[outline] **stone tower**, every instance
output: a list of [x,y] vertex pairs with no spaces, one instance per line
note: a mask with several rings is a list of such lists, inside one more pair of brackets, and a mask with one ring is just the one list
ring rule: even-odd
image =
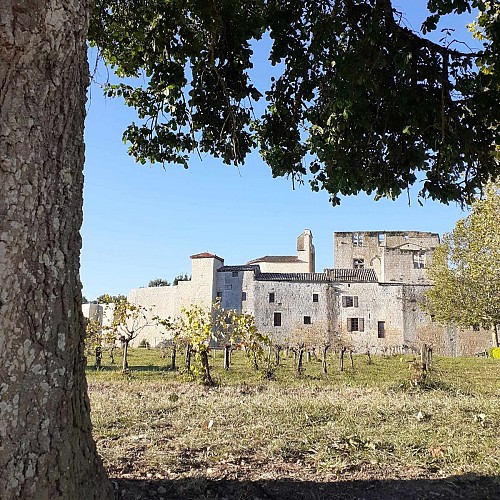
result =
[[315,272],[315,251],[313,243],[312,244],[313,236],[311,230],[305,229],[301,235],[297,239],[297,258],[301,261],[308,263],[308,272],[312,273]]

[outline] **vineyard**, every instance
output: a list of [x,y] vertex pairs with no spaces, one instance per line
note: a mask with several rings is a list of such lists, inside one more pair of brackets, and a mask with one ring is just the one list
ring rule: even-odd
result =
[[242,351],[233,352],[229,370],[224,369],[223,351],[210,352],[209,359],[214,386],[206,387],[181,371],[169,370],[169,354],[156,349],[132,349],[129,354],[129,370],[124,374],[104,357],[101,370],[88,369],[94,435],[106,467],[114,483],[118,499],[253,499],[308,498],[317,499],[346,498],[500,498],[500,443],[498,439],[500,416],[500,362],[490,358],[434,358],[432,369],[423,384],[413,385],[413,360],[411,356],[370,357],[358,355],[339,372],[338,357],[328,356],[328,375],[322,375],[322,361],[312,356],[305,358],[301,377],[297,375],[294,355],[284,352],[270,379],[254,369]]

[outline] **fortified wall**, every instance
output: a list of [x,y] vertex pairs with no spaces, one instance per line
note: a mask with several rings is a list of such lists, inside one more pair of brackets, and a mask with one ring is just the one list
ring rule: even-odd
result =
[[[276,342],[286,343],[313,336],[340,341],[360,351],[385,352],[389,349],[413,347],[424,341],[433,345],[443,354],[454,355],[477,352],[488,348],[491,342],[489,332],[474,332],[440,327],[421,309],[423,294],[432,284],[426,274],[426,270],[439,243],[439,236],[435,233],[415,231],[334,232],[334,267],[319,273],[315,272],[315,252],[311,230],[306,229],[297,239],[296,255],[280,256],[267,255],[250,261],[246,264],[226,266],[222,258],[207,252],[191,255],[192,281],[181,281],[175,286],[136,288],[129,293],[128,300],[149,310],[150,320],[155,316],[166,318],[179,316],[183,307],[188,307],[193,303],[207,310],[216,299],[220,300],[223,308],[254,315],[257,328]],[[157,326],[147,326],[133,343],[134,346],[145,340],[153,346],[167,338],[163,329]],[[91,304],[85,314],[89,316],[99,311]],[[109,309],[103,317],[107,322],[111,313]]]

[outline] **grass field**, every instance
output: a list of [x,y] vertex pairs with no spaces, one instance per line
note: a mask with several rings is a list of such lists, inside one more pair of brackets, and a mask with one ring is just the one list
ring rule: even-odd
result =
[[216,387],[208,388],[166,369],[170,359],[161,358],[157,350],[135,349],[129,354],[130,373],[122,374],[118,368],[106,366],[101,370],[87,369],[95,437],[109,475],[114,478],[118,498],[268,499],[293,498],[500,498],[500,439],[500,364],[498,360],[479,358],[436,358],[426,388],[410,388],[409,357],[372,357],[373,363],[369,365],[365,356],[355,356],[355,367],[338,373],[336,360],[331,356],[328,376],[321,376],[321,364],[317,359],[305,364],[306,371],[300,378],[294,373],[293,358],[284,358],[272,381],[265,380],[249,366],[242,353],[235,353],[230,371],[222,370],[222,352],[211,358]]

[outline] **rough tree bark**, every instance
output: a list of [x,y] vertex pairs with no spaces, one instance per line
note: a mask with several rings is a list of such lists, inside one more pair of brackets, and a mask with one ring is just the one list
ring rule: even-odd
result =
[[81,308],[81,285],[79,280],[80,230],[82,219],[82,196],[84,151],[83,134],[88,69],[86,59],[86,36],[91,0],[1,0],[0,5],[0,447],[0,495],[6,499],[112,499],[113,493],[92,439],[88,397],[84,371],[83,341],[84,329]]

